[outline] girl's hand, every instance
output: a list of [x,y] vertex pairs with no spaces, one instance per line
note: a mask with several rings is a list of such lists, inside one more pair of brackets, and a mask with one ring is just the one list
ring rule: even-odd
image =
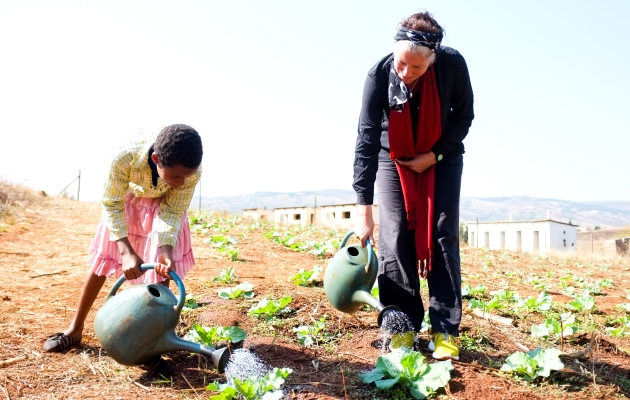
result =
[[126,280],[131,280],[136,279],[142,276],[143,272],[139,268],[143,263],[143,261],[134,250],[129,241],[127,237],[117,240],[117,244],[122,258],[122,271],[124,275]]
[[426,153],[417,154],[410,160],[395,159],[396,163],[405,167],[417,173],[421,173],[431,166],[436,163],[435,153],[431,152]]
[[164,245],[160,247],[162,251],[158,258],[158,263],[155,267],[155,272],[165,278],[170,280],[168,273],[172,270],[173,266],[173,260],[172,251],[173,247],[169,245]]
[[143,260],[134,252],[130,253],[126,253],[122,255],[122,270],[126,280],[131,280],[136,279],[141,277],[143,273],[139,268],[143,263]]

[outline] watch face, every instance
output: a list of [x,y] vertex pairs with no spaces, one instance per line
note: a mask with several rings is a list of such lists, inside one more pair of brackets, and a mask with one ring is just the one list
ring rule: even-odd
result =
[[443,159],[443,155],[441,154],[440,153],[437,157],[437,161],[441,161]]

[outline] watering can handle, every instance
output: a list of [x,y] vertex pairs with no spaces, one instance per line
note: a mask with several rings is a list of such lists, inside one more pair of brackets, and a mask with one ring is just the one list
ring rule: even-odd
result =
[[[377,265],[373,267],[374,259],[374,252],[371,244],[369,240],[370,239],[366,239],[366,245],[368,254],[367,265],[368,269],[367,272],[368,282],[373,285],[377,275],[378,269]],[[344,237],[340,245],[340,249],[344,247],[349,239],[354,234],[354,230],[350,230]]]
[[[178,290],[178,296],[179,296],[177,305],[175,307],[175,311],[179,313],[182,309],[185,303],[186,294],[185,289],[183,283],[181,279],[172,269],[169,273],[169,277],[176,283]],[[124,282],[126,277],[121,276],[115,283],[108,294],[106,300],[115,295],[117,291]],[[154,269],[157,263],[144,263],[139,268],[142,272],[150,269]]]

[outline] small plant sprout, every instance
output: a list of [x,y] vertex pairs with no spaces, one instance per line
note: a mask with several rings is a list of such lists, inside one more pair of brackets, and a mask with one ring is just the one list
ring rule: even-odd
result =
[[559,357],[561,351],[553,348],[544,350],[540,348],[525,353],[523,352],[516,352],[507,357],[506,361],[503,365],[500,370],[506,372],[514,373],[526,381],[531,381],[541,377],[549,377],[552,370],[559,370],[565,367]]
[[247,335],[243,329],[234,326],[228,327],[216,326],[212,327],[202,326],[198,324],[194,324],[192,328],[184,337],[184,339],[212,347],[216,347],[219,342],[224,342],[237,343],[243,341]]
[[542,312],[550,310],[552,305],[552,298],[547,293],[543,291],[536,298],[534,297],[522,298],[518,300],[514,307],[514,311],[518,314],[523,313],[529,313],[535,311],[542,311]]
[[218,295],[222,298],[227,299],[250,298],[254,297],[253,286],[250,282],[245,282],[234,287],[222,289],[218,291]]
[[333,337],[333,336],[325,332],[326,326],[326,314],[320,320],[315,322],[312,326],[305,325],[293,328],[293,332],[297,334],[299,344],[307,347],[309,346],[316,345],[330,341]]
[[228,267],[222,269],[220,275],[212,279],[212,282],[216,282],[224,284],[231,284],[238,281],[238,277],[235,273],[234,271],[234,267]]
[[248,312],[248,315],[258,317],[265,317],[266,322],[268,322],[272,319],[280,314],[288,312],[290,310],[286,307],[292,300],[292,298],[288,296],[285,296],[278,300],[270,300],[266,298],[262,300],[256,305],[251,307]]
[[489,292],[492,295],[499,300],[507,303],[508,302],[516,302],[520,298],[517,292],[512,292],[505,289],[499,289],[501,290]]
[[467,297],[476,298],[483,297],[487,292],[487,287],[481,284],[480,284],[475,287],[476,288],[471,288],[471,286],[470,285],[466,285],[462,287],[462,297]]
[[185,313],[189,312],[199,307],[199,305],[197,301],[193,295],[189,293],[190,294],[186,294],[185,301],[184,305],[181,312]]
[[582,294],[576,296],[573,300],[569,302],[566,306],[569,310],[581,312],[586,311],[592,310],[595,305],[595,301],[589,294],[587,290]]
[[207,386],[205,390],[212,391],[217,391],[221,393],[210,397],[210,400],[229,400],[234,399],[257,400],[278,400],[285,396],[281,388],[289,374],[293,372],[291,368],[276,368],[261,377],[248,377],[243,381],[237,378],[233,378],[229,383],[223,384],[214,382]]
[[616,337],[623,338],[630,335],[630,316],[624,316],[614,320],[609,323],[615,326],[607,327],[606,326],[606,330],[611,336]]
[[313,270],[307,271],[300,269],[297,274],[289,278],[288,280],[300,286],[308,286],[314,282],[318,276],[323,270],[321,266],[314,266]]
[[551,318],[547,318],[544,323],[532,326],[531,331],[531,336],[535,338],[542,338],[546,340],[550,339],[555,340],[560,340],[562,345],[565,337],[573,335],[579,330],[575,320],[575,317],[572,313],[568,312],[560,315],[560,319]]
[[214,235],[203,240],[203,242],[209,244],[213,247],[217,249],[217,251],[226,255],[231,261],[235,261],[238,259],[238,255],[239,251],[234,246],[239,242],[236,238],[232,236]]
[[425,399],[447,384],[451,377],[449,372],[454,369],[450,360],[436,362],[429,364],[425,363],[425,358],[421,353],[402,347],[379,357],[373,370],[359,375],[360,379],[367,384],[374,383],[380,390],[391,390],[397,383],[407,390],[414,399]]

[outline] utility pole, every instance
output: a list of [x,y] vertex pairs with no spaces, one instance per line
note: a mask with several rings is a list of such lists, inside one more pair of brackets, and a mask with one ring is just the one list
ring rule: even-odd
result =
[[80,192],[81,180],[81,170],[79,170],[78,178],[78,182],[77,197],[77,201],[79,201]]
[[201,180],[199,180],[199,204],[198,208],[200,212],[201,210]]

